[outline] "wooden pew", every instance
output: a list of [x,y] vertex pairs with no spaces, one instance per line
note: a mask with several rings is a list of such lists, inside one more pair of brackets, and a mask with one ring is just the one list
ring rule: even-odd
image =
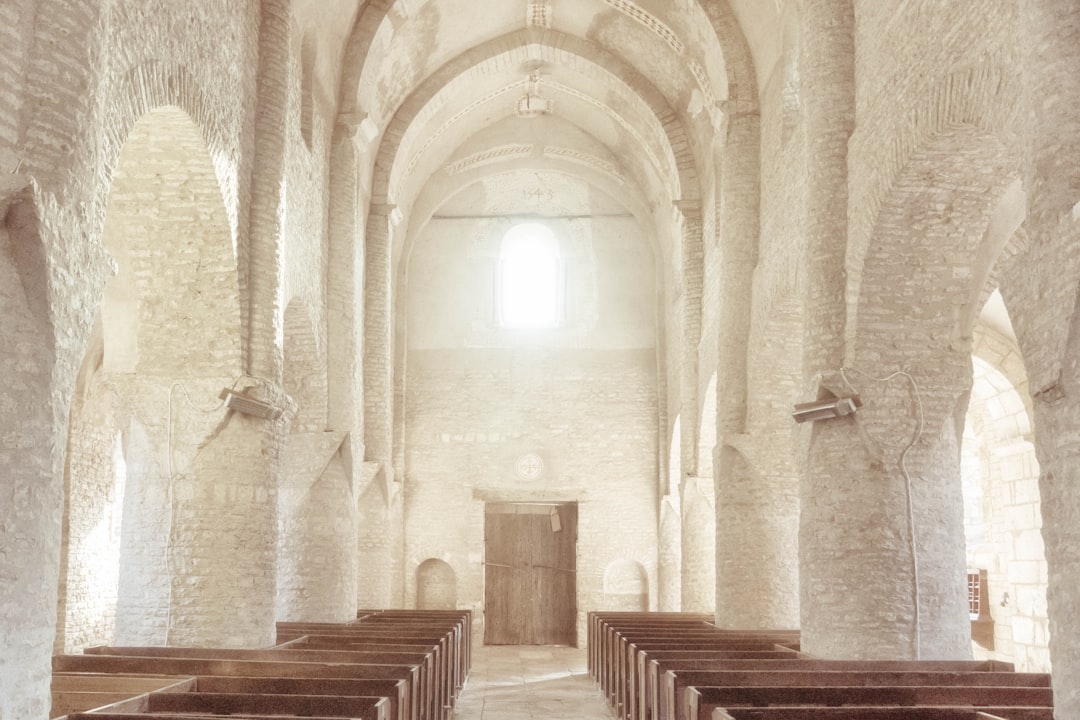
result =
[[[431,655],[430,667],[421,682],[424,686],[423,692],[430,695],[433,706],[431,712],[444,717],[451,708],[458,689],[464,682],[464,670],[460,658],[460,653],[451,642],[451,636],[445,629],[438,631],[419,629],[394,629],[398,626],[381,626],[377,632],[358,624],[337,625],[304,623],[290,624],[286,630],[279,629],[279,641],[285,640],[273,650],[367,652],[384,653],[407,644],[412,646],[414,651],[424,652]],[[295,637],[296,632],[315,631],[323,634],[306,634]]]
[[663,614],[645,613],[621,614],[611,617],[606,613],[591,613],[590,637],[600,648],[590,652],[590,659],[595,665],[594,674],[612,705],[621,709],[622,692],[634,667],[629,648],[631,644],[648,640],[667,641],[687,646],[696,638],[706,643],[718,638],[733,644],[742,641],[768,643],[759,647],[771,649],[772,644],[779,643],[798,644],[798,631],[789,630],[734,631],[717,628],[711,622],[711,616],[698,614]]
[[384,680],[353,678],[304,678],[213,676],[201,676],[196,679],[197,692],[220,693],[254,693],[298,695],[369,696],[386,697],[389,701],[387,716],[390,720],[410,720],[413,716],[407,681],[388,679]]
[[643,702],[657,693],[657,676],[648,675],[649,662],[652,658],[667,655],[687,659],[695,659],[703,663],[727,660],[793,660],[804,656],[796,651],[782,646],[771,644],[771,640],[733,640],[713,635],[706,640],[695,639],[670,642],[663,640],[636,640],[621,652],[626,656],[618,663],[616,683],[623,707],[629,708],[627,716],[634,720],[645,716],[639,714]]
[[638,631],[650,628],[661,631],[688,628],[694,630],[702,630],[711,627],[712,616],[701,613],[690,613],[590,612],[589,617],[589,672],[607,693],[612,675],[611,665],[616,635],[622,631]]
[[842,706],[963,707],[1040,707],[1050,709],[1052,705],[1052,691],[1048,688],[957,686],[842,686],[824,687],[802,686],[758,686],[728,687],[694,686],[685,693],[684,711],[675,716],[679,720],[710,720],[714,709],[721,708],[728,712],[741,707],[766,708],[772,706],[792,707],[811,706]]
[[[468,672],[469,654],[466,630],[468,626],[467,618],[451,617],[445,620],[417,618],[398,620],[387,619],[385,615],[363,617],[360,621],[340,624],[304,623],[278,623],[277,632],[278,647],[292,647],[298,644],[309,644],[304,636],[349,636],[359,642],[362,638],[372,642],[436,643],[440,648],[438,654],[446,656],[445,664],[453,668],[451,695],[456,697],[457,692],[463,685]],[[369,617],[383,618],[375,621]]]
[[409,640],[418,644],[386,644],[385,638],[353,635],[306,635],[274,648],[308,652],[331,651],[384,655],[388,653],[419,653],[430,657],[430,662],[421,678],[421,694],[432,697],[428,713],[436,713],[439,707],[443,716],[451,708],[456,695],[454,681],[456,670],[444,645],[404,638],[402,642]]
[[55,656],[53,660],[54,672],[81,672],[159,675],[274,678],[296,678],[319,679],[333,678],[401,681],[407,683],[407,704],[411,720],[424,720],[419,693],[419,668],[414,665],[400,665],[262,660],[217,658],[165,657],[143,657],[99,654]]
[[[471,637],[470,611],[410,611],[378,610],[362,612],[356,621],[342,624],[282,623],[281,633],[289,636],[280,647],[253,650],[197,648],[110,647],[91,648],[83,655],[54,657],[54,672],[59,677],[71,672],[136,676],[142,683],[157,675],[186,677],[187,698],[157,699],[157,692],[138,694],[107,706],[110,713],[120,715],[193,718],[229,714],[236,718],[287,714],[309,717],[373,717],[379,720],[447,720],[455,698],[467,676]],[[104,709],[94,715],[101,720]]]
[[[630,677],[631,717],[636,720],[653,717],[661,694],[660,690],[664,670],[669,669],[694,669],[711,668],[717,660],[729,660],[728,651],[707,649],[686,649],[681,647],[676,649],[663,648],[657,649],[640,648],[636,655],[636,667]],[[783,646],[772,646],[782,651],[788,650]]]
[[193,689],[196,684],[196,679],[161,676],[123,675],[84,673],[55,673],[52,677],[51,691],[52,703],[49,717],[53,718],[103,707],[131,697],[159,690],[184,691]]
[[622,629],[640,628],[647,625],[657,628],[693,627],[699,629],[705,627],[712,619],[711,615],[695,613],[653,613],[631,612],[609,612],[591,611],[587,617],[587,626],[588,668],[591,676],[605,689],[605,678],[608,674],[610,658],[610,638],[613,632]]
[[1052,709],[1043,708],[987,707],[983,708],[939,706],[910,707],[906,706],[885,706],[811,707],[790,707],[715,709],[710,713],[698,715],[711,720],[1053,720]]
[[465,672],[471,667],[472,623],[472,615],[470,610],[417,610],[395,609],[358,610],[358,621],[372,624],[425,621],[431,623],[437,622],[454,627],[455,634],[460,648]]
[[676,650],[689,651],[711,651],[726,659],[793,659],[800,656],[798,652],[775,644],[777,640],[790,640],[795,637],[789,631],[773,632],[736,632],[709,627],[705,630],[690,631],[682,629],[666,634],[658,634],[651,628],[647,630],[621,631],[615,634],[609,701],[627,717],[636,719],[639,703],[634,701],[643,685],[639,682],[644,655],[654,651]]
[[[724,693],[760,693],[762,687],[777,689],[775,702],[762,701],[762,705],[822,704],[808,699],[794,700],[803,691],[830,700],[824,704],[859,704],[944,706],[948,705],[1053,706],[1049,675],[986,671],[989,663],[934,661],[837,661],[811,660],[791,662],[802,667],[773,671],[752,669],[719,671],[665,670],[656,716],[656,720],[683,720],[708,717],[713,708],[740,703]],[[708,701],[709,711],[690,705]],[[842,700],[846,691],[849,701]]]
[[248,693],[210,693],[189,692],[185,693],[153,693],[148,696],[145,709],[136,714],[124,713],[110,715],[108,707],[99,713],[78,713],[70,720],[164,720],[168,717],[191,719],[192,715],[219,718],[225,715],[269,718],[296,717],[353,718],[359,720],[389,720],[388,707],[389,701],[387,697],[331,696]]
[[212,659],[273,660],[304,662],[338,662],[362,665],[385,665],[410,666],[418,668],[413,696],[421,718],[441,718],[445,713],[441,710],[444,704],[439,694],[441,687],[437,680],[433,656],[425,652],[390,652],[381,648],[366,651],[314,649],[310,650],[279,649],[255,650],[216,648],[142,647],[103,646],[85,649],[85,655],[113,655],[131,657],[195,658]]
[[630,641],[635,638],[663,636],[670,638],[688,639],[693,636],[700,635],[710,636],[718,631],[698,614],[687,617],[667,617],[657,620],[648,616],[643,617],[597,618],[596,636],[600,645],[596,660],[597,678],[610,703],[620,711],[621,690],[628,670],[627,648]]
[[[1010,663],[959,661],[820,661],[801,652],[797,630],[733,632],[679,617],[653,618],[646,614],[609,616],[605,613],[590,613],[590,671],[619,716],[633,720],[715,720],[741,718],[804,720],[819,718],[837,720],[904,718],[987,720],[996,716],[1020,720],[1052,718],[1052,695],[1048,675],[1015,673]],[[703,706],[689,707],[693,697]]]

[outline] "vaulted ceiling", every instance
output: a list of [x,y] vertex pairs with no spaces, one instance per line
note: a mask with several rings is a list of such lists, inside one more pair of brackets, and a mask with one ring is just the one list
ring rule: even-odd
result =
[[714,156],[714,143],[725,122],[726,100],[752,103],[779,61],[781,0],[364,0],[293,0],[300,41],[313,46],[314,97],[325,115],[354,131],[372,169],[371,201],[396,206],[415,228],[471,184],[494,175],[529,170],[554,177],[570,175],[611,198],[661,234],[675,204],[699,204],[706,189],[704,159]]

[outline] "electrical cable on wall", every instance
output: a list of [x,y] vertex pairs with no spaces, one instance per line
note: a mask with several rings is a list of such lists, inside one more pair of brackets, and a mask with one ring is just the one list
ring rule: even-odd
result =
[[906,371],[898,371],[881,378],[872,377],[856,369],[842,367],[839,374],[854,394],[856,391],[847,377],[846,371],[850,370],[863,376],[874,382],[887,382],[899,376],[905,377],[910,384],[917,411],[917,424],[916,431],[911,440],[900,453],[899,464],[905,483],[907,528],[909,536],[913,583],[914,619],[915,630],[913,639],[916,659],[921,659],[921,597],[912,492],[912,481],[906,465],[906,457],[920,439],[924,429],[924,414],[920,391],[914,377]]

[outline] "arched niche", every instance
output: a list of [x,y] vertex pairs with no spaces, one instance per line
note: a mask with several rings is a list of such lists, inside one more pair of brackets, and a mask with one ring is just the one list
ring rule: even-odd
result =
[[417,609],[430,609],[434,610],[457,609],[457,576],[452,567],[444,561],[437,559],[427,559],[417,567],[416,575],[417,587]]

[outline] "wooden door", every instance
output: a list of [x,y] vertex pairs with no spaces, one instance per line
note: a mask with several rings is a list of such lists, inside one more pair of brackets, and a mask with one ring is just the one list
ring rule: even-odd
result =
[[576,645],[576,542],[577,504],[488,503],[485,515],[485,644],[506,645]]

